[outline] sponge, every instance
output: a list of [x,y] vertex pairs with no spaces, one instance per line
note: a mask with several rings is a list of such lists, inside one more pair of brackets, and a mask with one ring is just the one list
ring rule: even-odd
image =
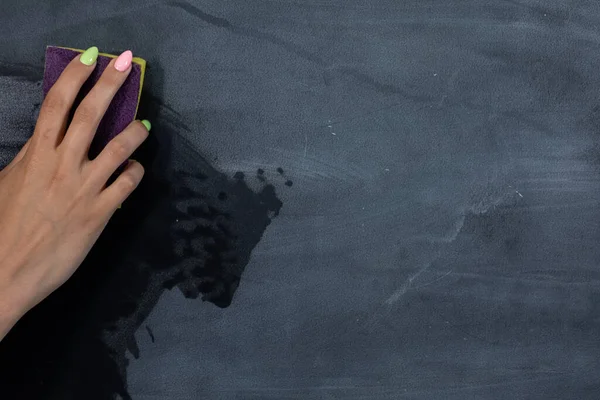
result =
[[[132,70],[122,86],[116,94],[100,123],[88,155],[93,159],[100,153],[107,143],[126,128],[136,117],[144,79],[146,64],[145,60],[135,57],[132,61]],[[62,72],[73,59],[81,54],[84,50],[52,46],[47,46],[46,51],[46,56],[43,85],[43,92],[44,98],[50,89],[56,82]],[[82,87],[75,108],[97,82],[111,60],[117,56],[109,54],[100,53],[97,60],[97,64],[90,77]]]

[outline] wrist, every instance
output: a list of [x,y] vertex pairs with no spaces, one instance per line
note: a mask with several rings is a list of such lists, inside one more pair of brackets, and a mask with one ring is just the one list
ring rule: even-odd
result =
[[9,293],[8,295],[4,289],[0,295],[0,342],[10,330],[24,314],[20,308],[15,303],[11,297]]
[[17,271],[8,264],[5,259],[0,264],[0,341],[8,332],[27,311],[23,301],[21,301],[23,297],[23,290],[20,290],[18,283],[15,281],[13,271]]

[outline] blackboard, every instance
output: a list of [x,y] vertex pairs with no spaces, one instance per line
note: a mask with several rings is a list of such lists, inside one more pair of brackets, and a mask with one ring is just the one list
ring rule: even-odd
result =
[[24,318],[0,345],[0,387],[2,398],[57,399],[591,399],[600,398],[600,73],[600,4],[594,1],[235,0],[48,2],[5,0],[0,13],[0,162],[5,165],[31,133],[40,101],[44,46],[97,47],[112,54],[129,48],[149,64],[140,115],[153,121],[152,137],[137,156],[148,168],[144,184],[118,214],[73,279]]

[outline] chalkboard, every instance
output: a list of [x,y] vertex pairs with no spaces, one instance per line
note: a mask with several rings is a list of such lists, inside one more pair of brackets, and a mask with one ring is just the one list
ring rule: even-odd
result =
[[112,54],[129,48],[149,62],[140,114],[154,123],[150,139],[136,156],[148,169],[143,185],[119,212],[72,280],[22,319],[0,346],[0,389],[2,398],[51,399],[594,399],[600,398],[600,3],[593,1],[270,0],[106,1],[88,2],[7,0],[0,14],[0,164],[5,165],[31,134],[40,105],[44,46],[97,47]]

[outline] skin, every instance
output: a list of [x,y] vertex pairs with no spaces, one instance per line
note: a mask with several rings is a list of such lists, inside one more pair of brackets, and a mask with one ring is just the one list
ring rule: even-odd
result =
[[122,173],[107,187],[107,181],[122,163],[126,161],[148,136],[148,131],[141,122],[135,121],[109,143],[99,156],[93,160],[88,159],[88,150],[99,123],[112,99],[127,77],[131,69],[121,72],[113,68],[114,59],[98,82],[76,109],[71,123],[67,126],[68,116],[79,90],[95,68],[95,64],[87,66],[75,58],[67,67],[45,98],[33,135],[10,164],[0,172],[0,341],[21,317],[66,281],[80,265],[118,207],[135,189],[144,175],[144,168],[131,159]]

